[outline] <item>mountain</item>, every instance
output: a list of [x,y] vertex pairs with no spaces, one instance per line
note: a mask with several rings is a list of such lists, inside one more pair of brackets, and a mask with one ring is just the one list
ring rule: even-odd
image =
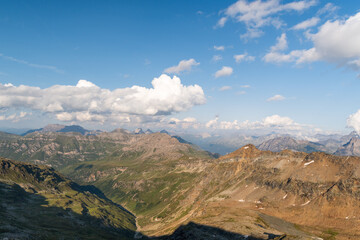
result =
[[143,128],[138,128],[136,129],[135,129],[133,133],[136,134],[150,134],[154,132],[152,131],[149,129],[148,128],[145,132],[141,129]]
[[252,145],[246,145],[229,154],[216,159],[210,154],[190,144],[183,143],[165,133],[135,134],[123,129],[116,130],[88,136],[79,133],[43,132],[36,132],[10,140],[0,140],[0,154],[18,156],[22,161],[39,162],[53,166],[74,181],[84,186],[93,185],[110,200],[129,209],[137,218],[137,230],[146,235],[160,239],[204,239],[232,239],[236,238],[243,239],[247,236],[251,239],[345,239],[360,239],[358,222],[360,195],[360,158],[335,156],[321,152],[308,153],[286,150],[279,152],[263,151]]
[[[278,153],[267,151],[262,151],[251,145],[247,145],[232,153],[218,159],[217,165],[213,167],[212,171],[207,170],[212,177],[212,183],[217,178],[223,178],[217,184],[217,192],[198,209],[202,209],[201,213],[191,220],[197,223],[204,224],[212,224],[212,226],[220,226],[224,229],[239,232],[239,229],[235,231],[236,227],[243,226],[245,216],[253,216],[254,213],[258,214],[256,218],[266,226],[273,227],[286,234],[302,236],[302,239],[311,239],[304,236],[308,234],[326,239],[349,239],[359,239],[360,227],[357,223],[358,219],[357,214],[360,210],[359,204],[360,198],[360,157],[340,157],[320,152],[308,153],[285,150]],[[247,233],[243,229],[241,233]],[[298,232],[294,230],[303,231],[303,233]]]
[[280,152],[262,151],[251,145],[247,145],[218,159],[205,158],[200,155],[178,159],[150,156],[144,161],[133,155],[129,158],[117,157],[110,159],[80,163],[66,168],[63,172],[82,184],[93,184],[104,192],[104,194],[114,201],[125,206],[137,215],[139,230],[151,236],[158,236],[178,231],[181,224],[193,223],[213,227],[245,236],[250,236],[260,239],[268,239],[268,234],[284,239],[309,239],[318,237],[330,239],[337,235],[338,238],[355,239],[360,238],[357,214],[360,210],[359,203],[360,189],[356,186],[360,185],[360,157],[340,157],[320,152],[308,153],[285,150]]
[[168,132],[164,129],[160,131],[160,133],[164,133],[170,135],[169,132]]
[[267,150],[275,152],[280,152],[280,151],[288,149],[289,150],[306,152],[308,153],[322,151],[327,151],[326,147],[325,146],[318,143],[308,141],[304,140],[297,140],[288,136],[284,136],[286,137],[277,137],[266,141],[258,145],[258,149],[263,150]]
[[153,131],[149,129],[148,128],[145,132],[145,134],[149,134],[153,133]]
[[335,155],[346,156],[360,156],[360,139],[357,137],[352,137],[349,142],[348,142],[339,148],[335,153]]
[[347,143],[353,138],[360,138],[359,134],[355,131],[353,131],[347,135],[342,136],[340,139],[340,141],[343,143],[341,144],[345,144]]
[[138,128],[134,130],[134,134],[144,134],[145,132],[141,129],[143,128]]
[[20,138],[20,136],[18,135],[5,132],[0,132],[0,140],[14,140]]
[[[135,216],[120,206],[101,196],[102,194],[99,190],[91,186],[80,186],[66,178],[51,168],[0,158],[0,239],[106,239],[150,239],[136,230]],[[179,227],[171,234],[150,238],[159,240],[172,239],[181,239],[188,240],[197,239],[201,240],[216,239],[258,239],[252,237],[248,237],[237,233],[229,232],[219,228],[189,222],[185,225]]]
[[29,130],[22,134],[22,136],[24,136],[31,133],[38,132],[44,133],[45,132],[74,132],[79,133],[83,135],[92,135],[100,133],[102,131],[93,131],[87,130],[82,127],[78,125],[71,125],[69,126],[57,124],[50,124],[44,127],[45,128],[33,129]]
[[51,168],[44,166],[39,166],[0,158],[0,239],[133,239],[134,233],[136,229],[135,218],[131,213],[107,199],[103,198],[96,194],[90,192],[91,188],[82,187],[71,181]]

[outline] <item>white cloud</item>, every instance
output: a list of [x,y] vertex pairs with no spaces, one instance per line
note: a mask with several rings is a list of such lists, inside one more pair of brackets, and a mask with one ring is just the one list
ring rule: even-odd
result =
[[236,55],[233,56],[236,62],[239,63],[243,61],[245,61],[250,62],[255,60],[255,57],[254,56],[250,56],[246,53],[242,54]]
[[283,32],[281,36],[277,38],[277,42],[276,45],[272,46],[271,48],[271,52],[281,51],[287,49],[288,45],[287,42],[287,38],[285,33],[284,34]]
[[324,7],[319,10],[318,13],[320,15],[328,13],[332,14],[333,13],[340,8],[331,3],[327,3]]
[[221,17],[215,26],[215,28],[219,28],[217,27],[221,28],[224,27],[224,26],[228,19],[227,17],[222,17],[222,19]]
[[9,56],[3,55],[5,54],[0,53],[0,57],[6,60],[22,64],[35,68],[44,69],[50,70],[59,73],[63,73],[64,71],[57,68],[58,67],[48,65],[44,65],[31,63],[27,61],[19,59]]
[[174,73],[178,74],[184,71],[190,71],[194,65],[195,66],[196,66],[200,64],[193,59],[188,59],[190,60],[184,60],[180,61],[178,65],[170,67],[164,70],[165,73],[169,73],[170,74]]
[[283,24],[281,20],[276,17],[279,13],[284,12],[295,11],[299,12],[309,8],[315,5],[317,1],[315,0],[307,0],[285,3],[287,4],[281,4],[279,0],[269,0],[267,1],[257,0],[250,2],[246,0],[238,0],[237,2],[229,6],[224,12],[224,16],[217,22],[217,27],[223,27],[225,24],[227,19],[230,18],[238,22],[242,22],[246,25],[247,31],[242,37],[248,38],[252,38],[261,36],[262,32],[260,28],[265,26],[272,25],[277,28],[281,27]]
[[222,69],[218,70],[215,74],[215,78],[221,77],[228,76],[232,75],[233,71],[233,69],[232,68],[227,66],[223,66]]
[[179,127],[183,129],[190,128],[190,127],[195,129],[200,128],[201,124],[197,122],[197,119],[192,117],[188,117],[181,120],[176,118],[172,118],[166,123],[171,124],[167,126],[170,127],[177,128]]
[[318,61],[320,60],[336,64],[339,66],[346,66],[358,71],[360,70],[360,65],[358,64],[360,60],[360,12],[344,20],[328,21],[321,26],[319,28],[318,32],[314,34],[308,34],[309,39],[313,42],[313,47],[309,49],[298,50],[294,50],[287,54],[276,51],[271,51],[264,56],[263,60],[267,62],[296,62],[296,64]]
[[357,112],[349,116],[347,120],[347,126],[354,129],[359,135],[360,133],[360,110],[357,111]]
[[346,64],[347,62],[355,60],[360,59],[360,12],[355,15],[350,17],[345,21],[336,20],[332,22],[328,21],[320,27],[318,32],[310,37],[313,42],[316,52],[320,55],[321,59],[323,59],[331,62],[342,63]]
[[271,115],[273,116],[269,116],[263,119],[262,124],[265,126],[271,126],[269,127],[276,126],[289,126],[294,125],[294,121],[291,118],[287,117],[282,117],[278,115]]
[[316,17],[313,17],[297,24],[290,29],[297,30],[304,30],[317,25],[319,23],[320,19],[320,18]]
[[268,102],[273,101],[281,101],[286,99],[284,96],[280,95],[276,94],[278,95],[275,95],[267,99]]
[[223,86],[218,90],[221,91],[225,91],[230,90],[233,88],[230,86]]
[[225,49],[225,47],[223,46],[216,46],[215,44],[214,49],[215,50],[220,51],[224,51]]
[[21,120],[26,118],[28,116],[32,115],[32,113],[24,112],[19,112],[21,113],[16,113],[9,115],[0,115],[0,121],[6,121],[17,122]]
[[36,110],[45,113],[53,114],[59,121],[97,121],[101,122],[118,119],[125,120],[134,120],[151,116],[167,115],[172,113],[185,111],[196,105],[204,104],[206,100],[203,90],[200,86],[196,85],[186,86],[182,85],[180,78],[175,76],[172,78],[164,73],[158,78],[154,78],[152,82],[152,88],[148,88],[137,86],[126,88],[110,90],[101,88],[92,83],[85,80],[80,80],[76,86],[60,85],[55,85],[44,89],[25,85],[15,86],[7,84],[5,85],[0,84],[0,109],[27,109]]
[[239,87],[244,88],[250,88],[252,86],[248,85],[242,85]]
[[212,59],[213,62],[217,62],[221,60],[222,60],[222,56],[220,55],[214,55]]
[[264,120],[251,122],[247,120],[242,122],[236,120],[232,121],[219,121],[219,116],[207,122],[205,125],[206,128],[218,129],[229,130],[238,130],[245,129],[249,130],[258,129],[275,129],[287,131],[294,130],[301,130],[310,126],[304,125],[295,122],[290,118],[277,115],[271,115],[262,119]]

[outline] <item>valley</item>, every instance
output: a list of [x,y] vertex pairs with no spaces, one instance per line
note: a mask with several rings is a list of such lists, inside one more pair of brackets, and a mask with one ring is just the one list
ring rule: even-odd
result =
[[[118,129],[111,132],[102,132],[95,135],[85,135],[74,132],[32,132],[24,136],[2,134],[0,143],[2,156],[35,164],[46,165],[53,167],[72,180],[80,184],[76,189],[93,185],[100,197],[104,197],[111,204],[118,204],[127,209],[123,214],[117,212],[118,219],[110,218],[110,225],[115,226],[118,232],[120,224],[115,222],[129,218],[126,231],[141,231],[143,238],[154,237],[161,239],[175,239],[176,234],[197,234],[198,239],[209,239],[208,232],[214,231],[223,236],[247,236],[257,239],[333,239],[355,239],[359,238],[360,188],[360,157],[342,157],[319,152],[308,153],[289,150],[283,150],[279,152],[263,151],[250,144],[219,158],[191,144],[178,142],[180,140],[165,133],[136,134],[122,129]],[[73,200],[65,200],[62,194],[40,188],[30,193],[39,194],[47,200],[49,205],[67,209],[70,205],[66,202],[78,202],[76,206],[84,206],[81,194],[69,195],[77,198]],[[114,216],[114,210],[102,211],[96,196],[92,199],[87,196],[86,209],[93,205],[94,210],[71,209],[81,218],[83,211],[90,212],[97,211]],[[2,191],[14,192],[12,185],[20,183],[3,171],[3,179],[12,183]],[[19,182],[28,182],[31,188],[20,185],[26,192],[40,185],[29,177]],[[107,219],[100,216],[95,215],[96,218]],[[70,186],[77,186],[74,182]]]

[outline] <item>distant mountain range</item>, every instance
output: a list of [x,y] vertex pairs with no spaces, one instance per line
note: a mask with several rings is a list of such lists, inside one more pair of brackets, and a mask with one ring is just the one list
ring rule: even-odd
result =
[[[354,131],[347,135],[342,135],[334,134],[330,135],[318,134],[314,136],[314,140],[312,141],[301,139],[297,139],[289,135],[272,134],[257,136],[252,136],[231,134],[227,135],[217,135],[209,137],[202,137],[194,134],[174,135],[172,137],[176,138],[179,142],[193,145],[195,147],[197,146],[210,152],[224,154],[234,151],[238,146],[242,146],[248,144],[254,144],[260,149],[278,152],[287,149],[295,151],[312,152],[322,151],[323,152],[339,155],[360,156],[360,145],[355,142],[360,136]],[[71,125],[69,126],[57,124],[50,124],[42,128],[29,130],[20,135],[24,136],[36,133],[52,133],[56,132],[63,133],[77,133],[85,136],[90,135],[98,135],[104,132],[103,131],[97,130],[88,130],[78,125]],[[137,128],[132,133],[136,135],[149,134],[155,133],[149,129],[145,131],[141,128]],[[8,134],[4,132],[0,133],[0,139],[5,138],[18,138],[12,134]],[[165,130],[161,130],[160,133],[171,135]]]
[[69,126],[57,124],[50,124],[44,127],[45,128],[33,129],[29,130],[22,134],[20,135],[24,136],[31,133],[38,132],[42,132],[40,133],[47,132],[75,132],[79,133],[83,135],[90,135],[97,134],[103,131],[98,130],[94,131],[93,131],[85,129],[82,127],[78,125],[71,125]]

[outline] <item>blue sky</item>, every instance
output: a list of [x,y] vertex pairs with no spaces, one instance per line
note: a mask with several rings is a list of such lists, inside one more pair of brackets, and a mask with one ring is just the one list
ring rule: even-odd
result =
[[[211,130],[218,129],[239,130],[248,128],[306,132],[360,130],[359,94],[360,42],[360,1],[323,1],[319,0],[289,1],[264,0],[250,1],[160,1],[0,1],[0,8],[0,95],[0,127],[41,127],[48,123],[79,124],[95,128],[111,129],[117,127],[133,128],[140,126],[159,128],[196,129]],[[154,78],[158,78],[158,88],[154,92],[152,82]],[[77,86],[79,80],[88,80]]]

